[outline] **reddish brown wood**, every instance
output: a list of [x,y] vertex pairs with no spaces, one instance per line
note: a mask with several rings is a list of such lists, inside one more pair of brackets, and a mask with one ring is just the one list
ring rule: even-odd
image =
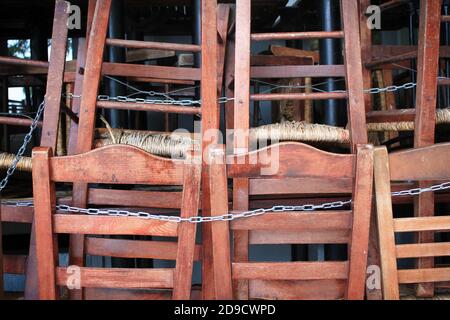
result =
[[[255,66],[251,67],[251,77],[256,79],[261,78],[261,79],[268,78],[288,78],[309,77],[313,78],[330,77],[345,77],[345,69],[343,65],[319,65],[315,66],[301,65],[297,65],[295,66]],[[236,81],[238,84],[238,73],[235,73]]]
[[67,25],[68,15],[68,9],[69,3],[64,1],[56,1],[55,10],[55,17],[53,22],[52,47],[48,72],[47,89],[46,87],[45,103],[44,120],[41,136],[41,146],[51,147],[54,153],[56,149],[58,124],[59,122],[61,98],[66,54],[67,37],[68,31]]
[[373,147],[364,147],[358,146],[356,158],[355,180],[353,194],[353,218],[351,232],[351,239],[349,245],[349,275],[348,286],[346,296],[348,300],[364,300],[366,273],[369,243],[369,230],[371,217],[372,201],[373,169]]
[[[177,237],[177,242],[164,242],[157,245],[148,241],[135,242],[131,240],[89,239],[87,248],[97,255],[109,254],[130,257],[134,255],[142,257],[138,250],[154,248],[145,253],[144,257],[167,258],[176,260],[176,269],[116,269],[86,268],[80,264],[81,287],[116,288],[143,288],[148,289],[173,288],[173,299],[189,299],[191,292],[191,281],[194,258],[200,256],[199,248],[195,244],[196,224],[184,222],[180,223],[118,216],[96,216],[80,214],[54,213],[56,199],[54,191],[55,182],[73,179],[73,183],[97,183],[108,180],[108,175],[113,178],[115,184],[127,184],[141,176],[140,184],[172,185],[183,185],[183,193],[181,203],[181,218],[188,218],[198,215],[201,169],[200,159],[192,154],[181,164],[179,160],[161,159],[134,147],[117,145],[98,149],[80,155],[54,158],[49,157],[50,149],[41,148],[35,149],[33,160],[34,164],[33,177],[36,202],[36,233],[39,281],[44,283],[40,288],[40,299],[56,299],[56,285],[65,285],[68,278],[67,269],[57,267],[57,260],[50,259],[51,252],[57,252],[56,242],[52,243],[58,233],[100,235],[142,235],[172,237]],[[122,159],[116,159],[114,163],[101,165],[98,161],[106,159],[115,154],[122,155]],[[135,165],[139,166],[139,162],[155,170],[142,169],[134,172]],[[60,175],[61,170],[65,170],[65,177]],[[100,167],[108,168],[107,172],[100,169]],[[56,281],[54,277],[56,269]]]
[[202,109],[200,107],[184,106],[169,105],[159,104],[139,103],[131,102],[124,102],[102,101],[97,101],[97,108],[110,109],[126,110],[145,111],[162,112],[166,113],[187,114],[197,115],[202,113]]
[[[438,243],[433,243],[434,238],[424,244],[421,237],[417,239],[418,244],[395,246],[394,232],[412,232],[428,234],[434,231],[450,231],[450,219],[446,217],[435,217],[431,214],[426,216],[418,216],[411,218],[393,218],[390,188],[390,182],[398,180],[428,180],[430,176],[436,176],[439,172],[441,179],[447,180],[450,176],[447,163],[441,160],[448,157],[449,143],[422,148],[418,148],[393,154],[388,157],[386,150],[382,148],[377,149],[376,153],[375,170],[377,209],[379,227],[380,249],[382,266],[384,299],[399,299],[398,283],[412,283],[421,284],[415,294],[422,295],[433,293],[434,282],[449,281],[450,275],[446,268],[428,268],[422,263],[417,264],[416,269],[408,270],[397,270],[396,259],[400,257],[418,257],[433,262],[434,256],[442,254],[447,248],[446,244]],[[411,155],[406,163],[399,162],[400,159],[406,159],[404,155]],[[426,166],[426,158],[434,166]],[[405,164],[406,170],[401,169]],[[434,206],[434,201],[430,202]]]
[[362,70],[362,59],[360,50],[353,50],[361,47],[358,18],[359,14],[357,0],[341,0],[341,8],[342,24],[345,35],[344,40],[344,56],[346,72],[346,79],[348,95],[348,126],[350,131],[352,147],[358,144],[364,144],[368,141],[366,125],[365,126],[364,85]]
[[[210,146],[218,142],[218,133],[220,117],[218,99],[218,70],[217,61],[218,57],[217,32],[217,0],[208,1],[202,0],[202,46],[201,69],[202,118],[202,126],[201,130],[202,142],[202,154],[204,160]],[[212,250],[211,245],[212,243],[211,224],[203,224],[202,229],[203,260],[202,273],[202,294],[203,298],[210,299],[214,298],[214,271],[212,267]],[[207,169],[207,163],[203,160],[202,183],[202,215],[207,216],[211,216],[210,202],[209,177]]]
[[147,49],[170,50],[180,51],[197,52],[201,52],[201,46],[195,45],[185,44],[167,43],[161,42],[139,41],[134,40],[114,39],[107,39],[106,44],[110,46],[115,46],[128,48],[141,49]]
[[330,31],[326,32],[322,31],[316,32],[290,32],[268,33],[263,33],[251,34],[251,40],[256,41],[280,40],[295,40],[316,39],[324,39],[333,38],[340,39],[344,37],[344,33],[341,31]]

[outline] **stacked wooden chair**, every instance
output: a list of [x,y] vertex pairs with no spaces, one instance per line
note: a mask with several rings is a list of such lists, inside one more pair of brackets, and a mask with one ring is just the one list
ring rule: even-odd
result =
[[[37,148],[33,150],[33,179],[35,202],[35,220],[40,299],[54,299],[58,297],[57,285],[66,286],[70,273],[67,269],[59,267],[58,259],[57,234],[122,235],[149,235],[163,237],[177,237],[178,242],[135,241],[132,252],[124,241],[100,238],[89,238],[88,247],[96,249],[107,248],[108,255],[121,255],[125,253],[127,257],[167,259],[176,259],[176,269],[112,269],[88,268],[79,265],[79,285],[83,288],[173,289],[172,299],[190,299],[193,262],[194,262],[196,225],[188,222],[164,221],[157,221],[150,218],[132,216],[124,217],[118,209],[115,216],[71,214],[56,212],[55,182],[118,184],[130,184],[173,185],[183,186],[182,196],[171,202],[171,206],[181,209],[180,217],[184,219],[197,216],[199,200],[201,172],[201,161],[189,154],[185,161],[160,158],[149,154],[142,150],[131,146],[107,146],[81,155],[52,158],[50,148]],[[141,191],[140,196],[145,207],[161,207],[161,199],[173,199],[173,195],[165,196],[165,192],[159,192],[157,199],[154,193]],[[136,208],[136,196],[130,194],[129,202],[122,198],[122,205],[127,204]],[[99,205],[117,204],[107,199],[99,199]],[[160,291],[152,295],[146,295],[147,299],[164,296]],[[106,254],[100,249],[97,254]],[[94,291],[94,297],[100,293]]]
[[[364,81],[366,89],[371,87],[372,71],[377,69],[384,70],[399,67],[397,66],[411,68],[407,60],[417,59],[417,79],[415,103],[415,109],[402,109],[392,104],[385,110],[372,110],[372,100],[370,94],[366,94],[366,102],[367,120],[369,128],[374,128],[378,131],[386,129],[386,131],[400,131],[405,129],[392,130],[392,128],[406,127],[407,131],[414,131],[414,148],[423,148],[435,144],[435,137],[437,118],[442,119],[448,109],[436,110],[438,85],[447,85],[449,81],[438,79],[440,48],[440,39],[441,23],[447,21],[447,17],[441,15],[441,1],[420,1],[420,16],[419,39],[417,50],[404,52],[404,49],[389,48],[381,46],[372,46],[372,36],[371,31],[367,26],[367,16],[365,12],[371,2],[367,0],[360,0],[362,53],[364,63]],[[415,215],[419,217],[429,217],[434,215],[435,197],[433,193],[426,193],[408,199],[410,203],[414,201]],[[415,294],[419,297],[431,297],[434,293],[434,287],[432,283],[419,283]],[[417,260],[420,268],[432,268],[434,264],[433,258],[421,257]],[[434,241],[433,235],[429,233],[419,233],[418,238],[419,243],[428,243]],[[396,181],[392,186],[393,190],[407,189],[412,185]],[[380,264],[379,259],[376,255],[377,249],[373,248],[371,252],[376,256],[371,259],[372,264]],[[418,187],[426,186],[428,181],[418,181]],[[383,57],[376,59],[372,59],[372,47],[375,54]],[[397,2],[390,5],[404,5],[405,3]],[[385,9],[393,8],[386,2]],[[382,56],[382,52],[389,54],[387,58]],[[395,98],[390,94],[391,102]],[[413,46],[406,50],[414,50]],[[428,161],[434,161],[431,156]],[[374,238],[373,244],[377,243]]]
[[[365,119],[361,56],[359,50],[352,50],[360,46],[358,28],[358,12],[357,1],[341,1],[342,31],[318,32],[291,32],[251,34],[251,0],[239,0],[236,4],[236,42],[240,45],[235,48],[234,70],[235,96],[233,108],[227,105],[227,126],[232,124],[234,130],[233,149],[236,159],[244,160],[248,152],[254,150],[255,145],[251,144],[250,111],[250,101],[303,100],[347,99],[348,125],[349,135],[346,142],[354,152],[349,159],[356,154],[357,145],[367,143]],[[325,38],[336,38],[343,39],[344,47],[344,65],[321,65],[269,66],[251,67],[250,41],[259,41],[303,39],[323,39]],[[260,79],[281,78],[321,78],[323,77],[345,78],[347,90],[343,92],[256,94],[250,94],[250,78]],[[320,197],[321,188],[310,188],[309,197],[290,182],[289,175],[300,178],[302,171],[300,167],[291,166],[296,169],[284,174],[275,174],[277,187],[270,186],[276,195],[265,197],[264,207],[281,204],[308,203],[304,198],[313,198],[316,203],[325,199]],[[240,174],[230,169],[227,173],[233,180],[233,211],[246,211],[253,206],[261,207],[260,201],[257,206],[252,199],[257,194],[266,195],[265,188],[256,187],[257,183],[272,177],[258,176],[254,171]],[[232,224],[233,234],[233,263],[245,265],[249,260],[249,245],[255,241],[251,228],[235,228]],[[245,299],[252,297],[251,277],[235,275],[234,298]],[[260,241],[280,243],[302,243],[306,239],[291,239],[280,234],[274,235],[275,230],[264,229],[274,237],[265,239],[262,231]],[[274,289],[281,283],[275,281],[270,288],[266,287],[269,293],[264,298],[277,296],[296,297],[294,287],[289,290]],[[280,155],[289,150],[297,154],[303,162],[310,155],[303,155],[299,150],[309,150],[307,146],[282,145]],[[265,140],[270,142],[295,140],[269,134]],[[368,227],[357,231],[368,232]],[[297,291],[299,297],[308,297]],[[351,186],[346,184],[347,191],[351,191]],[[306,139],[296,141],[317,142]],[[326,141],[327,137],[321,137],[322,141]],[[324,293],[318,290],[317,295]],[[296,176],[295,170],[299,170]]]
[[[450,144],[446,143],[421,148],[417,148],[388,154],[386,148],[382,147],[375,149],[375,158],[374,162],[377,214],[383,295],[384,299],[398,299],[402,296],[398,284],[421,284],[425,285],[436,284],[447,288],[450,280],[450,270],[449,266],[427,265],[420,263],[420,259],[426,258],[433,263],[435,257],[450,257],[450,242],[434,242],[434,238],[437,233],[450,232],[450,216],[410,216],[406,218],[394,218],[392,205],[391,182],[400,181],[422,181],[430,185],[429,181],[442,181],[446,182],[450,180],[450,171],[448,167],[448,160],[450,153]],[[417,263],[413,269],[400,269],[396,259],[407,259],[412,257]],[[411,243],[398,243],[397,235],[402,233],[414,233],[415,240]],[[421,241],[425,235],[428,241]]]
[[[213,254],[216,295],[217,299],[364,299],[371,208],[373,160],[372,148],[368,146],[358,146],[356,153],[347,155],[328,153],[307,145],[293,142],[286,142],[248,153],[226,157],[222,148],[213,151],[211,157],[210,175],[217,178],[211,182],[211,205],[214,216],[228,215],[228,220],[232,220],[230,214],[243,214],[244,218],[228,221],[217,222],[213,223]],[[249,196],[258,195],[290,194],[301,195],[314,193],[316,196],[338,194],[352,194],[351,210],[348,205],[330,204],[321,209],[340,208],[333,210],[319,210],[313,206],[302,207],[288,206],[284,211],[282,206],[268,212],[261,210],[253,216],[246,215],[246,210],[236,209],[228,212],[227,177],[235,179],[247,179],[249,186]],[[250,245],[285,244],[348,244],[348,258],[344,261],[285,262],[275,261],[265,262],[249,261],[248,253]],[[232,232],[235,253],[231,260],[229,228]]]
[[[66,52],[67,36],[68,2],[57,0],[55,6],[55,16],[53,24],[52,41],[52,49],[47,72],[52,75],[48,79],[45,100],[45,104],[44,119],[41,130],[42,134],[40,145],[56,150],[57,144],[58,123],[60,118],[61,104],[62,97],[61,94],[63,88]],[[4,272],[19,273],[27,273],[25,298],[36,298],[37,279],[35,276],[35,257],[33,253],[30,257],[20,256],[3,256],[3,263]],[[31,223],[33,219],[33,209],[30,207],[12,207],[2,204],[1,209],[1,222],[26,223]],[[32,229],[31,247],[33,246],[34,228]]]
[[[220,57],[225,51],[217,55],[217,39],[216,16],[220,15],[219,40],[226,48],[229,6],[219,6],[218,14],[216,2],[202,1],[202,20],[203,24],[202,45],[189,45],[113,39],[106,39],[106,34],[111,0],[89,1],[86,49],[81,50],[82,54],[78,54],[77,69],[84,72],[78,72],[73,76],[75,83],[71,97],[72,113],[80,118],[75,117],[70,128],[68,147],[68,154],[87,152],[93,148],[94,130],[97,107],[107,109],[124,109],[144,111],[157,111],[166,113],[201,114],[203,131],[213,128],[218,128],[218,104],[217,95],[218,81],[216,68],[220,63]],[[134,81],[174,83],[181,81],[201,81],[202,107],[190,106],[167,105],[155,103],[133,103],[116,100],[112,101],[97,101],[100,79],[102,75],[130,77]],[[202,68],[163,67],[159,66],[107,63],[103,63],[104,44],[132,48],[150,48],[198,52],[207,47],[202,57]],[[86,206],[94,200],[110,199],[113,193],[118,206],[122,204],[121,199],[139,196],[131,191],[115,192],[108,189],[89,189],[85,183],[74,183],[73,199],[63,199],[58,201],[65,204],[69,203],[79,206]],[[85,254],[92,254],[90,245],[84,245],[83,235],[72,235],[69,255],[72,263],[83,265]],[[32,219],[32,208],[28,207],[14,208],[2,205],[4,217],[14,216],[16,220],[24,215],[29,223]],[[51,90],[47,94],[47,99],[59,107],[61,91],[62,80],[55,76],[48,86]],[[53,50],[50,64],[58,65],[60,69],[51,71],[56,75],[59,71],[64,72],[65,46],[63,50]],[[32,293],[37,293],[37,279],[27,276],[27,289],[30,293],[29,298],[37,298]],[[47,104],[44,124],[48,121],[53,129],[57,124],[58,117],[51,113],[51,109]],[[60,32],[67,32],[66,21],[61,21],[53,27]],[[47,129],[44,139],[56,139],[56,129],[51,132]],[[36,268],[33,253],[27,262],[30,271]],[[57,14],[59,21],[68,16],[58,11]],[[67,34],[53,39],[55,48],[58,38],[66,40]],[[42,145],[56,149],[56,143],[51,145],[43,143]],[[57,7],[66,4],[61,1],[57,1]],[[71,295],[80,298],[80,291]],[[34,253],[34,242],[29,250]],[[181,196],[180,192],[175,192],[171,195]],[[106,241],[103,247],[108,252]],[[209,142],[205,141],[203,148],[207,146]],[[159,195],[155,194],[153,199],[157,199]],[[100,249],[97,245],[95,253]],[[55,124],[49,120],[56,120]],[[126,241],[120,244],[127,245]],[[58,54],[59,59],[54,58]]]

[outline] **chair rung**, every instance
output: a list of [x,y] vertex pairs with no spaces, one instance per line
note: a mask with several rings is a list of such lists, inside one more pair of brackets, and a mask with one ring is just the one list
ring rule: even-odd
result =
[[118,109],[125,110],[146,111],[161,112],[165,113],[186,114],[201,114],[201,107],[182,106],[161,104],[140,103],[132,102],[127,102],[105,101],[97,101],[97,107],[105,109]]
[[368,112],[366,118],[368,123],[378,123],[401,122],[405,122],[414,121],[415,117],[415,109],[396,109],[398,110],[382,111],[374,111]]
[[346,92],[328,93],[295,93],[273,94],[252,94],[251,99],[255,101],[264,101],[285,100],[317,100],[340,99],[347,99],[348,95]]
[[347,279],[348,275],[348,262],[285,262],[269,263],[250,262],[248,263],[233,263],[232,268],[233,279],[258,280],[320,280],[343,279]]
[[285,66],[254,66],[250,68],[251,77],[255,79],[266,79],[289,78],[309,77],[313,78],[332,77],[346,77],[345,69],[344,65],[298,65],[296,66],[289,66],[288,68]]
[[424,243],[410,244],[396,245],[396,252],[397,258],[412,258],[427,257],[431,257],[450,256],[450,242],[446,242],[442,243]]
[[431,268],[429,269],[423,269],[401,270],[398,271],[398,279],[400,284],[428,283],[433,282],[439,282],[450,281],[450,268]]
[[[87,288],[130,288],[128,289],[139,288],[145,289],[150,288],[159,288],[164,289],[169,288],[173,288],[174,269],[139,269],[111,268],[85,268],[80,268],[80,283],[82,287]],[[68,278],[72,273],[68,272],[67,268],[58,267],[56,271],[57,284],[61,286],[66,286]]]
[[346,280],[312,280],[307,281],[277,280],[253,280],[249,282],[249,295],[251,299],[262,300],[341,300],[345,298]]
[[145,235],[152,236],[175,237],[178,235],[178,224],[174,222],[138,219],[130,217],[93,216],[74,214],[55,214],[53,217],[54,233],[71,234],[104,235]]
[[450,216],[434,216],[432,217],[426,217],[404,218],[400,218],[394,219],[394,232],[411,232],[434,231],[450,231]]
[[350,240],[350,230],[331,230],[319,231],[315,230],[311,231],[304,231],[300,232],[296,231],[279,230],[271,231],[263,230],[261,231],[257,230],[255,231],[251,231],[249,235],[249,243],[252,244],[347,244]]
[[251,40],[256,41],[279,40],[293,40],[316,39],[330,39],[334,38],[339,39],[344,37],[344,31],[319,31],[317,32],[290,32],[268,33],[257,33],[251,35]]
[[[118,239],[98,238],[88,237],[86,240],[86,253],[90,255],[124,258],[132,258],[170,260],[176,260],[178,246],[177,242],[141,240],[130,240]],[[201,247],[197,244],[194,258],[197,262],[201,260]]]
[[351,211],[324,211],[320,212],[295,212],[273,213],[269,213],[265,215],[231,221],[231,230],[294,230],[298,232],[316,230],[346,230],[350,229],[352,221],[352,216]]
[[33,217],[33,211],[34,211],[32,207],[14,207],[1,204],[1,221],[3,222],[26,223],[32,223]]
[[134,40],[113,39],[106,39],[106,44],[110,46],[115,46],[120,47],[140,49],[149,49],[166,50],[170,50],[192,52],[200,52],[202,47],[198,45],[186,44],[169,43],[161,42],[138,41]]

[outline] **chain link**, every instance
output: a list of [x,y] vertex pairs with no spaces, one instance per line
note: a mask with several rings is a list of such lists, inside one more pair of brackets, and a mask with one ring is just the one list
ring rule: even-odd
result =
[[[154,99],[138,98],[134,98],[127,96],[118,96],[100,95],[96,98],[100,101],[126,102],[133,103],[150,104],[171,105],[186,106],[190,106],[201,105],[201,100],[197,100],[185,99],[181,100],[169,99]],[[218,101],[221,105],[230,101],[234,101],[234,97],[224,97],[219,97]],[[81,95],[75,95],[71,93],[65,95],[71,99],[77,98],[81,98]],[[151,96],[160,95],[158,92],[150,91],[145,93],[147,93]]]
[[42,102],[39,106],[34,119],[33,120],[29,130],[25,137],[22,145],[19,149],[17,153],[11,166],[7,169],[6,175],[0,183],[0,192],[5,188],[8,183],[10,178],[14,173],[16,169],[18,163],[23,156],[26,151],[27,146],[31,140],[34,132],[38,124],[40,118],[45,108],[45,102]]
[[[268,213],[299,212],[310,212],[318,210],[327,210],[341,208],[351,204],[352,200],[342,201],[330,202],[316,205],[310,204],[295,206],[274,206],[270,208],[262,208],[254,210],[237,213],[230,213],[222,215],[208,217],[196,216],[187,218],[183,218],[176,216],[160,215],[156,215],[145,212],[133,212],[125,210],[88,208],[82,208],[65,205],[57,205],[56,210],[63,212],[78,213],[97,216],[107,216],[130,217],[149,220],[154,220],[179,223],[186,222],[196,224],[220,221],[232,221],[238,219],[249,218],[264,215]],[[448,190],[450,189],[450,182],[439,184],[424,188],[415,188],[391,193],[393,197],[406,196],[416,196],[424,193]],[[0,202],[3,205],[17,207],[33,207],[33,201],[25,201],[8,200]]]

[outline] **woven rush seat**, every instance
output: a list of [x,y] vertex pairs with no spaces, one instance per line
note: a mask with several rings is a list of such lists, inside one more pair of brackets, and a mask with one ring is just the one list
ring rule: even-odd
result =
[[[406,131],[414,131],[415,125],[413,121],[403,121],[399,122],[395,122],[375,123],[371,123],[367,124],[368,131],[373,132],[380,132],[389,131],[393,132]],[[445,109],[438,109],[436,112],[436,124],[439,125],[446,124],[450,124],[450,107]]]

